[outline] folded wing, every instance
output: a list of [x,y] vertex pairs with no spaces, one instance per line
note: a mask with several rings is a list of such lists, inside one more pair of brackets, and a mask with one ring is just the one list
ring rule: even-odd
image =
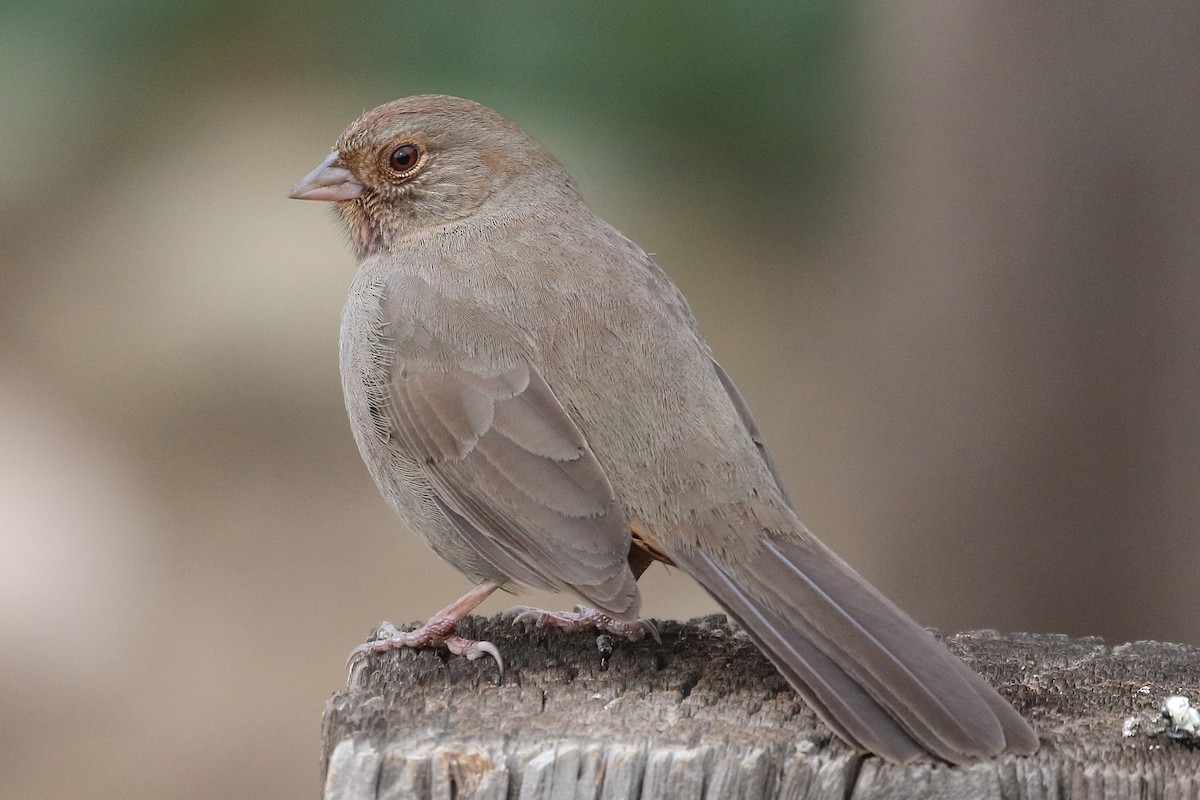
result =
[[613,488],[583,435],[536,368],[524,362],[502,373],[484,375],[464,369],[412,369],[399,366],[390,379],[388,412],[396,440],[423,463],[439,505],[463,535],[486,558],[515,581],[539,588],[571,590],[603,612],[622,618],[637,618],[639,596],[629,565],[630,525],[615,500]]

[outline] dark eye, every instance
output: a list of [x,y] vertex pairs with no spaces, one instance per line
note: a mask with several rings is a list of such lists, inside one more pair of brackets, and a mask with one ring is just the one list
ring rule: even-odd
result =
[[388,158],[388,165],[391,170],[400,173],[404,173],[410,171],[418,164],[421,154],[420,150],[415,144],[403,144],[392,151]]

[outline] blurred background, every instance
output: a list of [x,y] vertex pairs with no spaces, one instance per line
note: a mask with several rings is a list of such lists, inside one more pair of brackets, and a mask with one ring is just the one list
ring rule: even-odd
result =
[[[381,619],[422,620],[468,586],[397,525],[359,461],[342,412],[336,345],[341,305],[355,265],[327,208],[283,198],[362,110],[409,93],[442,92],[475,98],[517,121],[565,162],[593,207],[657,257],[687,294],[714,348],[756,411],[803,517],[815,532],[922,622],[950,631],[991,628],[1200,643],[1196,572],[1200,559],[1200,6],[1194,2],[1063,4],[793,2],[789,4],[364,2],[359,4],[10,0],[0,5],[0,724],[0,795],[27,798],[289,798],[315,795],[322,704],[344,683],[343,657]],[[648,616],[685,618],[715,608],[683,575],[655,567],[644,582]],[[572,598],[533,597],[540,604],[569,608]]]

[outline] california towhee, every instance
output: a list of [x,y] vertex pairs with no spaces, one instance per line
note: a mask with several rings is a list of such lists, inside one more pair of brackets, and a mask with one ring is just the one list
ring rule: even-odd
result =
[[355,440],[380,490],[394,510],[434,551],[478,584],[475,589],[413,632],[390,627],[355,653],[440,644],[469,657],[499,655],[491,645],[454,636],[455,623],[497,588],[518,585],[573,592],[598,611],[555,617],[634,634],[640,601],[636,579],[653,560],[679,565],[698,581],[741,626],[833,730],[854,747],[900,763],[926,755],[957,764],[1004,752],[1033,753],[1038,742],[1029,725],[989,685],[810,534],[797,518],[745,401],[706,344],[680,291],[644,251],[590,211],[559,162],[512,123],[477,103],[446,96],[414,96],[370,110],[347,128],[328,157],[291,191],[291,198],[335,201],[359,262],[342,321],[340,357],[344,393]]

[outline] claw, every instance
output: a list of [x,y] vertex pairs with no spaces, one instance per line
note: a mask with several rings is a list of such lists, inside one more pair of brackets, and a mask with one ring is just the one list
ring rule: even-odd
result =
[[386,651],[389,643],[403,635],[391,622],[384,621],[379,624],[374,638],[353,648],[347,658],[346,667],[350,668],[356,660],[370,653]]
[[647,632],[656,643],[661,645],[662,642],[660,634],[656,626],[650,620],[644,619],[639,619],[632,623],[632,627],[639,629],[640,633],[635,641],[640,640]]
[[543,618],[549,616],[548,612],[533,608],[524,606],[516,606],[503,613],[503,617],[510,619],[514,625],[519,624],[530,624],[536,627],[544,627],[544,623]]
[[489,641],[478,641],[473,643],[463,654],[469,660],[475,660],[485,655],[491,656],[494,660],[497,666],[501,678],[504,678],[505,666],[501,655],[497,647]]
[[544,613],[537,609],[527,606],[517,605],[509,608],[502,612],[500,616],[505,619],[510,620],[514,623],[524,621],[523,618],[531,612]]
[[364,656],[373,649],[373,643],[365,643],[359,645],[352,649],[347,658],[346,663],[347,670],[352,667],[356,660]]

